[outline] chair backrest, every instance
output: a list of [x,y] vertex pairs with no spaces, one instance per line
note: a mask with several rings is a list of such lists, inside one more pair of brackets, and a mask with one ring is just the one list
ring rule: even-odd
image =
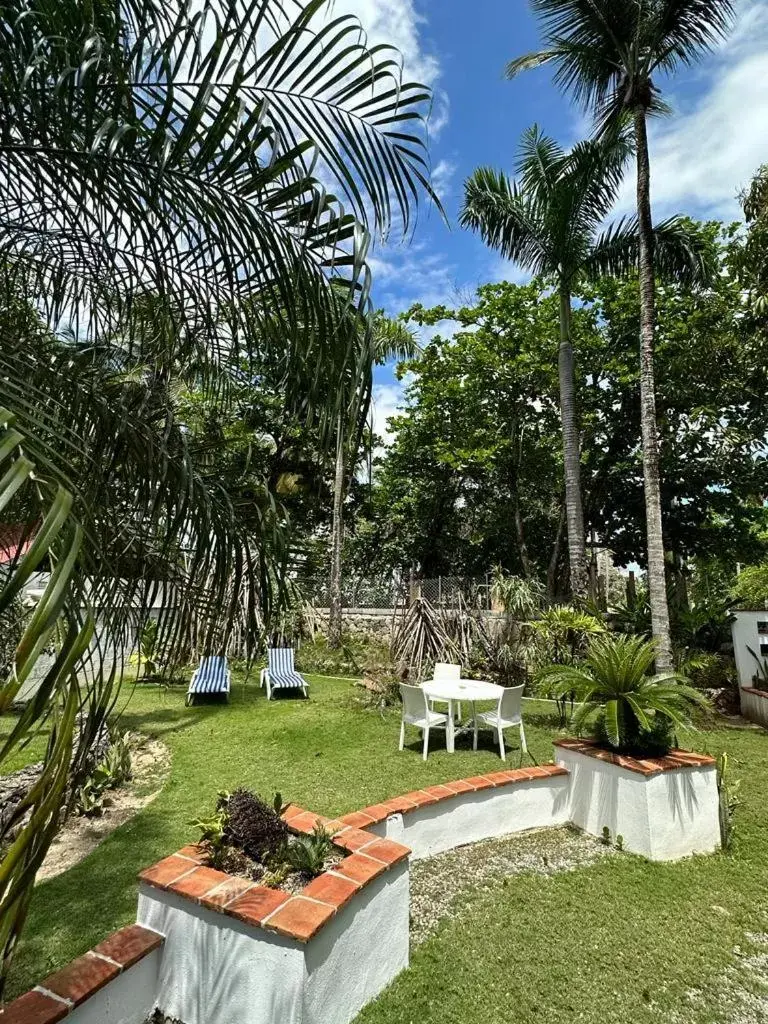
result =
[[200,678],[209,681],[215,681],[224,683],[227,671],[227,658],[224,656],[203,656],[200,661],[199,674]]
[[401,683],[399,687],[403,703],[403,712],[405,715],[423,717],[428,709],[426,692],[419,686],[414,686]]
[[268,648],[268,666],[270,671],[278,675],[282,673],[292,673],[294,670],[294,652],[292,648]]
[[523,684],[513,687],[504,688],[504,691],[499,701],[498,714],[505,720],[517,721],[522,717],[522,696],[525,686]]
[[461,666],[458,664],[437,662],[434,667],[433,681],[439,681],[443,682],[448,681],[455,681],[461,679]]

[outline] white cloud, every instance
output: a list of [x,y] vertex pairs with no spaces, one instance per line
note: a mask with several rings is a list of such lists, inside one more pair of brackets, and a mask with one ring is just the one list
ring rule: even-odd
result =
[[438,58],[425,50],[421,32],[427,20],[417,11],[414,0],[333,0],[328,9],[328,17],[352,13],[359,19],[368,37],[369,44],[389,44],[395,46],[402,54],[406,79],[419,82],[434,89],[434,101],[430,125],[430,135],[436,137],[448,121],[448,96],[438,85],[441,70]]
[[374,386],[372,402],[372,416],[374,432],[381,438],[385,446],[391,443],[394,435],[388,429],[388,419],[397,413],[404,403],[404,382],[396,382],[391,384],[379,384]]
[[[742,0],[737,6],[738,19],[735,29],[718,50],[695,74],[696,95],[692,98],[675,96],[674,81],[666,94],[674,109],[673,117],[653,122],[650,133],[652,194],[655,216],[664,216],[678,212],[727,219],[740,216],[737,193],[747,184],[759,165],[768,159],[768,91],[764,85],[768,76],[768,5],[762,0]],[[617,212],[624,213],[634,210],[634,174],[630,174],[623,187]]]
[[448,192],[452,186],[457,167],[456,163],[447,159],[440,159],[432,170],[432,182],[434,189],[445,206]]

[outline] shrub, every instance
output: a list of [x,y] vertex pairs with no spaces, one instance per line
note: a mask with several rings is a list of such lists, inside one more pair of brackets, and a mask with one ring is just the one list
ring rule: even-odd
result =
[[95,817],[101,815],[106,805],[108,791],[119,787],[132,778],[130,733],[110,729],[110,739],[109,746],[103,760],[98,764],[78,789],[74,798],[74,807],[75,813],[82,816]]
[[735,604],[759,609],[768,606],[768,562],[760,565],[750,566],[741,571],[731,588],[731,597]]
[[312,833],[294,838],[282,851],[282,857],[292,869],[304,875],[315,877],[325,871],[325,863],[333,852],[332,834],[317,822]]
[[640,637],[607,635],[592,638],[584,662],[577,665],[553,665],[542,671],[560,698],[573,694],[578,704],[570,722],[578,734],[587,729],[600,742],[619,752],[643,756],[665,754],[674,742],[674,734],[678,729],[693,728],[691,716],[694,707],[708,708],[709,704],[705,697],[687,683],[686,678],[676,673],[650,675],[656,653],[655,644]]
[[233,792],[226,800],[227,821],[224,836],[225,842],[240,849],[251,859],[260,863],[267,863],[274,857],[286,842],[288,837],[288,828],[276,810],[251,792],[242,788]]

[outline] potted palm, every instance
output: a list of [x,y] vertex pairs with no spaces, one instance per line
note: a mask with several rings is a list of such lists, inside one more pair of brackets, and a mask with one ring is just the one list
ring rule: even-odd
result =
[[680,675],[672,672],[651,675],[656,653],[655,644],[639,637],[606,634],[592,638],[582,663],[550,666],[542,672],[560,697],[573,694],[575,703],[570,725],[577,737],[555,740],[557,761],[572,773],[570,820],[592,834],[602,834],[626,849],[656,859],[673,859],[690,852],[709,852],[719,844],[715,759],[677,748],[677,733],[693,729],[692,713],[708,708],[708,701]]

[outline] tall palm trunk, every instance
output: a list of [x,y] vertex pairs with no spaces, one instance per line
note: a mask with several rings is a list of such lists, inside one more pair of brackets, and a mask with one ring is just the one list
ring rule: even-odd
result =
[[564,462],[565,503],[572,596],[579,601],[586,600],[588,587],[583,509],[581,491],[580,462],[580,441],[576,410],[574,357],[571,336],[571,298],[567,285],[560,286],[560,341],[558,362]]
[[650,198],[650,172],[645,110],[639,106],[634,112],[637,161],[637,201],[639,236],[640,338],[640,388],[647,540],[648,582],[651,611],[652,633],[657,645],[656,671],[666,671],[672,668],[672,650],[666,586],[665,560],[662,525],[659,460],[659,443],[656,410],[654,363],[655,289],[654,245]]
[[337,443],[333,497],[332,520],[328,640],[330,647],[336,649],[341,646],[342,638],[343,604],[342,595],[342,554],[344,525],[343,518],[343,508],[345,477],[344,421],[340,415],[337,430]]

